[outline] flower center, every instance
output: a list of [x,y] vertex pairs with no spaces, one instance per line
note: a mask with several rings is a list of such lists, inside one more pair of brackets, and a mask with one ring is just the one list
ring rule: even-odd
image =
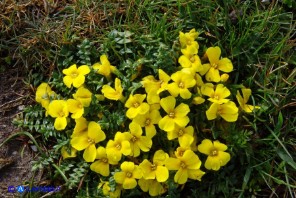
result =
[[184,87],[184,83],[182,82],[180,82],[178,86],[178,87],[183,89]]
[[119,143],[114,146],[119,150],[121,149],[121,145]]
[[193,55],[190,59],[191,62],[195,62],[195,59]]
[[153,171],[157,169],[155,168],[157,168],[155,164],[153,164],[151,166],[151,170]]
[[136,102],[132,105],[136,108],[139,107],[139,103],[137,102]]
[[133,136],[131,139],[132,142],[136,142],[137,141],[137,137]]
[[187,40],[187,45],[191,45],[191,41],[189,40]]
[[145,122],[145,126],[149,126],[151,122],[151,119],[147,118]]
[[214,99],[219,100],[219,96],[217,94],[216,96],[215,94]]
[[78,104],[78,108],[82,109],[83,108],[82,104]]
[[108,163],[108,159],[107,158],[103,158],[100,160],[104,163]]
[[126,177],[131,178],[132,177],[132,173],[131,172],[127,172],[126,175]]
[[91,144],[95,143],[95,141],[93,139],[89,138],[88,139],[88,143]]
[[64,117],[65,115],[63,111],[61,111],[58,113],[60,117]]
[[46,99],[45,100],[49,99],[49,98],[47,93],[46,93],[42,95],[42,99]]
[[185,169],[186,168],[186,164],[183,162],[181,162],[180,165],[181,168]]
[[217,63],[213,63],[212,66],[214,69],[217,69],[218,65]]
[[75,78],[79,75],[78,74],[77,72],[73,72],[72,74],[71,72],[71,77],[74,78]]
[[219,150],[215,149],[211,151],[211,156],[217,156],[218,155],[218,151]]
[[184,151],[179,151],[179,155],[182,157],[184,153]]
[[168,116],[171,118],[174,118],[175,117],[175,113],[174,112],[170,112]]
[[178,135],[179,137],[183,135],[184,133],[184,132],[181,128],[178,133]]

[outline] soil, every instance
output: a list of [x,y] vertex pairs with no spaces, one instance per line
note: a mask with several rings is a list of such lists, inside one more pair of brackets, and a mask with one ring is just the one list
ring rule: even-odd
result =
[[[4,144],[0,148],[0,197],[15,197],[19,194],[8,192],[8,187],[28,184],[33,178],[34,174],[31,170],[31,163],[34,157],[34,152],[28,143],[28,138],[20,136],[16,136]],[[12,122],[15,117],[21,116],[23,108],[32,101],[29,97],[30,96],[30,92],[23,80],[22,73],[19,68],[7,68],[0,73],[0,145],[10,136],[20,131],[17,127],[13,126]]]

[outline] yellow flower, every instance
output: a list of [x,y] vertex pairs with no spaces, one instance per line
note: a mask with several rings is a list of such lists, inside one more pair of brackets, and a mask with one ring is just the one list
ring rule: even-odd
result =
[[138,184],[144,193],[145,192],[149,192],[149,195],[152,196],[157,196],[162,194],[166,192],[166,189],[162,186],[161,182],[160,184],[156,179],[147,179],[141,178],[138,182]]
[[178,126],[182,127],[186,126],[189,122],[189,119],[187,115],[190,111],[189,106],[186,104],[182,103],[175,108],[176,103],[176,99],[172,96],[168,96],[168,97],[161,99],[160,104],[167,114],[166,116],[162,118],[159,122],[159,128],[165,131],[170,131],[174,130],[175,126],[175,124],[180,125]]
[[158,110],[154,110],[150,111],[145,114],[141,115],[137,115],[132,121],[138,124],[142,127],[145,127],[145,132],[147,137],[152,138],[156,133],[156,129],[154,125],[154,124],[158,124],[161,118],[160,114]]
[[104,188],[102,189],[103,193],[105,196],[109,196],[111,198],[120,198],[122,188],[118,185],[116,185],[115,190],[116,191],[111,191],[111,189],[109,184],[110,183],[106,181],[102,181],[102,179],[98,186],[98,188],[102,188],[100,187]]
[[206,139],[202,141],[202,142],[198,147],[198,151],[204,154],[208,155],[208,157],[205,163],[205,168],[207,168],[209,170],[214,170],[216,171],[220,169],[220,167],[225,165],[229,162],[230,158],[230,154],[225,152],[223,152],[227,150],[227,146],[217,141],[212,142],[211,140],[207,139]]
[[208,100],[214,103],[221,104],[226,103],[231,100],[228,99],[224,99],[230,95],[230,91],[222,84],[218,84],[214,91],[214,85],[211,83],[205,83],[201,88],[201,92],[202,94],[207,96],[210,97]]
[[261,107],[257,106],[249,105],[247,103],[249,99],[249,98],[251,95],[251,89],[244,88],[240,89],[242,90],[243,98],[241,95],[239,91],[237,91],[237,93],[236,97],[239,104],[243,111],[248,112],[246,113],[251,113],[254,109],[255,108],[259,109]]
[[139,167],[132,162],[128,162],[126,161],[121,164],[121,168],[122,172],[117,172],[114,174],[114,178],[115,180],[118,184],[122,184],[123,189],[132,189],[136,187],[137,186],[137,182],[136,179],[140,179],[142,176],[141,169],[140,171]]
[[206,112],[206,115],[208,120],[212,120],[218,117],[216,116],[219,115],[225,120],[228,122],[234,122],[237,120],[238,116],[238,109],[235,104],[234,102],[230,101],[228,103],[222,104],[213,103],[210,107]]
[[126,113],[126,115],[129,119],[133,119],[134,118],[139,114],[145,114],[149,111],[150,105],[142,101],[144,101],[146,97],[146,95],[145,94],[136,94],[134,95],[130,95],[128,99],[125,104],[125,107],[129,108]]
[[77,150],[75,148],[71,147],[70,152],[70,153],[68,152],[66,146],[63,146],[61,150],[61,152],[63,159],[72,158],[76,157],[77,156],[76,152],[77,154]]
[[100,56],[100,62],[102,63],[95,63],[93,66],[93,67],[97,72],[98,73],[104,76],[109,79],[111,75],[111,73],[115,71],[116,70],[115,66],[112,66],[109,61],[106,55],[104,54]]
[[67,124],[67,118],[69,114],[66,101],[62,100],[54,100],[49,104],[48,111],[49,115],[54,118],[56,118],[54,124],[55,129],[58,130],[62,130],[66,128]]
[[144,136],[142,136],[142,129],[140,125],[136,123],[133,122],[129,124],[130,133],[126,133],[130,136],[129,139],[131,149],[131,153],[130,155],[134,157],[138,157],[140,154],[140,150],[142,150],[144,152],[148,152],[150,149],[152,145],[152,141],[151,138]]
[[195,79],[194,78],[191,74],[185,73],[181,71],[177,71],[179,72],[174,73],[171,77],[174,82],[168,85],[168,90],[172,96],[177,97],[180,93],[180,96],[184,99],[188,99],[190,98],[192,94],[188,89],[188,88],[193,87],[196,83]]
[[179,144],[182,145],[186,145],[184,144],[190,145],[193,141],[194,140],[193,136],[194,130],[192,126],[185,127],[181,127],[176,124],[174,130],[170,131],[167,131],[167,136],[168,140],[174,140],[172,139],[178,138]]
[[221,80],[220,78],[221,82],[225,82],[229,79],[229,75],[227,74],[222,74],[221,76]]
[[120,79],[116,78],[115,81],[115,88],[114,90],[111,86],[107,85],[104,85],[101,90],[104,96],[105,97],[111,100],[119,100],[123,98],[122,91],[123,93],[123,88],[122,88]]
[[227,73],[232,71],[233,70],[233,66],[231,61],[227,58],[224,58],[220,59],[221,51],[219,47],[211,47],[207,49],[206,54],[208,58],[210,63],[209,64],[205,64],[203,65],[205,69],[201,72],[200,71],[201,75],[204,75],[206,72],[206,76],[205,76],[207,81],[218,82],[221,80],[220,73],[219,75],[219,70]]
[[181,48],[186,48],[186,46],[191,45],[193,45],[195,41],[197,43],[195,40],[198,36],[198,31],[197,33],[195,29],[193,29],[191,30],[187,33],[179,32],[179,39],[181,46]]
[[183,56],[180,56],[178,61],[182,67],[182,72],[188,73],[192,75],[195,75],[195,73],[201,71],[202,67],[200,58],[196,55],[190,56],[181,55]]
[[46,109],[46,111],[48,111],[48,107],[51,100],[52,100],[56,97],[56,93],[55,92],[51,90],[50,86],[46,83],[41,83],[38,87],[37,89],[35,98],[36,102],[41,103],[42,107]]
[[109,140],[106,147],[106,152],[109,160],[118,161],[121,159],[123,153],[126,156],[130,154],[131,152],[131,148],[129,140],[131,134],[118,132],[115,135],[114,140]]
[[109,164],[115,165],[118,164],[118,161],[114,161],[113,158],[110,158],[110,160],[107,156],[106,149],[104,147],[100,146],[96,151],[96,158],[97,160],[90,165],[90,169],[93,171],[98,173],[106,177],[110,175]]
[[85,75],[89,73],[90,71],[89,67],[87,65],[83,65],[77,68],[76,64],[71,65],[68,69],[64,69],[63,72],[66,76],[63,79],[64,84],[69,88],[71,88],[72,83],[74,87],[78,88],[82,85],[84,84],[85,79]]
[[86,162],[92,162],[95,160],[97,153],[95,144],[104,140],[105,140],[106,136],[104,132],[101,129],[100,125],[94,121],[90,121],[92,122],[89,122],[87,131],[85,131],[79,135],[74,135],[71,140],[70,143],[73,147],[79,151],[84,150],[83,157]]
[[159,80],[157,80],[153,77],[155,76],[145,76],[141,82],[144,87],[147,94],[147,100],[148,104],[155,104],[159,103],[160,99],[160,98],[159,94],[164,91],[167,90],[168,83],[170,80],[171,79],[169,75],[164,72],[164,71],[160,69],[158,70],[159,76]]
[[204,172],[200,170],[201,162],[199,158],[194,152],[190,150],[186,150],[183,155],[182,157],[176,158],[169,158],[167,159],[165,164],[169,171],[170,170],[177,170],[177,172],[174,177],[174,181],[179,184],[183,184],[187,182],[188,178],[196,180],[201,180],[201,177],[205,174]]
[[168,179],[169,175],[169,171],[168,170],[164,165],[165,161],[169,158],[168,154],[166,153],[162,150],[159,150],[155,152],[153,159],[153,163],[150,162],[146,159],[144,159],[142,163],[138,166],[141,168],[144,180],[145,179],[155,179],[159,182],[164,182]]
[[185,151],[190,150],[191,150],[190,144],[187,143],[189,142],[184,142],[187,144],[183,144],[179,146],[181,147],[178,147],[174,153],[177,158],[180,158],[184,155]]
[[83,113],[84,113],[84,109],[83,105],[80,101],[73,99],[68,99],[67,102],[68,109],[70,113],[72,113],[71,117],[74,119],[78,119],[78,118],[82,117]]
[[84,107],[88,107],[90,105],[91,101],[92,93],[87,89],[83,87],[79,87],[81,88],[78,88],[75,94],[73,94],[74,99],[78,100],[79,101],[83,104]]

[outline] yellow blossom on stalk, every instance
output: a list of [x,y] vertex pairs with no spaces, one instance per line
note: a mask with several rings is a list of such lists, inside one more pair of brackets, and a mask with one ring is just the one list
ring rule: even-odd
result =
[[114,90],[111,86],[107,85],[104,85],[101,90],[104,96],[105,97],[111,100],[119,100],[123,98],[122,91],[123,93],[123,88],[122,88],[120,79],[116,78],[115,81],[115,88]]
[[109,140],[106,147],[106,152],[109,160],[118,161],[121,159],[122,155],[122,154],[126,156],[130,154],[131,152],[131,146],[129,141],[130,135],[131,134],[118,132],[115,135],[114,140]]
[[137,94],[133,95],[131,94],[125,104],[125,107],[129,108],[126,113],[126,115],[129,119],[133,119],[134,118],[139,114],[145,114],[149,111],[150,105],[144,102],[143,101],[145,100],[146,96],[146,94]]
[[114,178],[117,184],[122,184],[123,189],[132,189],[136,187],[137,186],[137,182],[136,179],[140,179],[142,176],[141,169],[140,171],[139,167],[132,162],[128,162],[126,161],[122,163],[120,167],[121,167],[122,172],[117,172],[114,174]]
[[201,104],[205,102],[205,99],[202,97],[201,88],[204,84],[204,83],[201,77],[198,73],[195,74],[196,86],[196,90],[197,94],[193,99],[193,104],[197,105]]
[[238,116],[238,109],[235,104],[234,102],[230,101],[227,103],[223,104],[213,103],[210,107],[206,112],[207,119],[210,120],[216,119],[218,115],[228,122],[234,122],[237,120]]
[[198,31],[197,33],[195,29],[191,29],[193,30],[188,31],[190,32],[184,33],[180,31],[179,34],[179,39],[181,46],[181,48],[186,48],[186,47],[191,45],[195,45],[198,43],[194,40],[198,37]]
[[159,122],[161,118],[160,114],[158,110],[153,110],[146,113],[147,114],[140,115],[140,114],[136,116],[132,121],[138,124],[142,127],[145,127],[145,132],[147,137],[152,138],[156,133],[156,129],[154,125],[159,123],[157,122]]
[[167,153],[166,154],[163,150],[159,150],[155,152],[153,159],[153,163],[152,163],[146,159],[144,159],[142,163],[138,166],[141,168],[144,180],[145,179],[155,179],[159,182],[164,182],[168,179],[169,175],[169,173],[168,169],[164,166],[166,159],[170,158],[169,157]]
[[142,81],[141,82],[143,85],[147,94],[147,100],[148,104],[155,104],[159,103],[160,99],[160,98],[159,94],[167,89],[168,83],[170,80],[171,79],[169,75],[164,72],[164,71],[160,69],[158,70],[159,76],[159,80],[156,80],[152,75],[144,77]]
[[84,109],[83,105],[80,101],[73,99],[68,99],[67,102],[68,109],[70,113],[72,113],[71,117],[74,119],[78,119],[78,118],[82,117],[83,113],[84,113]]
[[237,91],[237,93],[236,97],[239,104],[243,111],[248,112],[246,113],[251,113],[254,109],[255,108],[259,109],[261,107],[257,106],[249,105],[247,103],[249,99],[249,98],[251,95],[251,89],[243,88],[241,89],[243,96],[243,98],[241,95],[239,91]]
[[180,96],[184,99],[188,99],[190,98],[192,94],[188,89],[189,88],[193,87],[196,83],[195,79],[193,78],[195,77],[190,74],[180,71],[177,72],[171,75],[171,77],[174,82],[168,85],[168,90],[172,96],[177,97],[180,93]]
[[149,195],[152,196],[157,196],[162,194],[166,192],[166,189],[162,186],[161,182],[160,184],[156,179],[147,179],[141,178],[138,182],[138,184],[144,193],[145,192],[149,192]]
[[75,148],[71,147],[70,152],[70,153],[68,152],[66,146],[63,146],[61,150],[61,152],[63,159],[72,158],[76,157],[77,156],[76,152],[77,154],[77,150]]
[[87,88],[81,87],[79,88],[78,88],[75,94],[73,94],[74,99],[78,100],[79,101],[83,104],[84,107],[88,107],[90,105],[91,101],[92,94]]
[[206,139],[202,141],[202,142],[198,147],[198,151],[204,154],[208,155],[208,157],[205,163],[205,168],[207,168],[209,170],[214,170],[216,171],[220,169],[220,167],[225,165],[229,162],[230,158],[230,154],[226,152],[223,152],[227,150],[227,146],[217,141],[212,142],[211,140],[207,139]]
[[183,184],[187,182],[188,178],[200,181],[202,176],[206,173],[200,170],[201,162],[199,158],[194,152],[190,150],[186,150],[182,156],[178,158],[168,158],[165,163],[166,167],[170,170],[177,170],[177,172],[174,177],[174,181],[179,184]]
[[193,136],[194,130],[192,126],[185,127],[181,127],[176,124],[174,130],[170,131],[167,131],[167,136],[168,140],[172,140],[176,138],[178,138],[179,144],[182,145],[186,144],[190,145],[193,141],[194,140]]
[[52,91],[50,86],[46,83],[41,83],[37,88],[36,94],[35,98],[36,102],[40,103],[42,107],[46,109],[46,111],[48,111],[48,107],[51,100],[52,100],[56,97],[56,93],[53,91]]
[[113,158],[110,157],[109,159],[107,156],[106,149],[103,147],[101,146],[97,148],[96,153],[96,158],[97,160],[90,165],[90,169],[93,171],[98,173],[106,177],[110,175],[109,164],[115,165],[118,164],[118,161],[114,161]]
[[208,100],[214,103],[221,104],[226,103],[231,100],[228,99],[224,99],[230,95],[230,91],[222,84],[218,84],[214,90],[214,85],[211,83],[205,83],[201,88],[201,92],[202,94],[207,96],[210,97]]
[[188,72],[193,75],[196,75],[194,74],[202,69],[202,66],[201,61],[197,53],[197,49],[193,47],[188,47],[183,55],[180,56],[178,60],[179,63],[182,67],[183,68],[182,71]]
[[111,65],[106,55],[104,54],[100,56],[100,62],[102,63],[96,63],[92,66],[97,72],[98,73],[104,76],[109,79],[111,75],[111,73],[115,71],[116,69],[116,67]]
[[231,61],[227,58],[224,58],[220,59],[221,51],[222,50],[218,47],[211,47],[207,49],[206,54],[208,58],[210,63],[204,64],[203,67],[204,67],[203,71],[200,72],[202,76],[203,75],[206,74],[206,76],[205,76],[207,81],[218,82],[221,80],[220,73],[219,75],[219,70],[227,73],[231,72],[233,70],[233,66]]
[[120,198],[122,188],[118,185],[116,185],[115,190],[116,191],[111,191],[110,185],[108,181],[102,181],[102,179],[98,186],[98,188],[102,188],[103,193],[105,196],[109,196],[111,198]]
[[161,106],[167,114],[166,116],[162,118],[159,122],[159,128],[165,131],[170,131],[174,130],[175,126],[175,124],[180,125],[178,126],[182,127],[186,126],[189,122],[189,119],[187,115],[190,111],[189,106],[186,104],[182,103],[175,108],[176,103],[176,99],[172,96],[167,96],[169,97],[163,98],[161,99],[160,104]]
[[106,136],[104,132],[101,129],[100,125],[97,123],[93,121],[92,121],[88,123],[88,129],[79,135],[80,136],[76,135],[72,136],[70,143],[73,147],[79,151],[84,150],[83,157],[86,162],[92,162],[95,160],[97,153],[95,144],[104,140],[105,140]]
[[82,85],[84,84],[85,79],[85,75],[89,73],[90,71],[89,67],[87,65],[83,65],[77,68],[76,64],[74,64],[69,67],[70,68],[64,69],[63,69],[62,73],[66,75],[63,79],[64,84],[69,88],[71,88],[72,83],[74,87],[78,88]]
[[48,113],[51,117],[56,118],[54,124],[55,129],[58,130],[62,130],[66,128],[67,124],[67,118],[69,114],[69,113],[66,101],[62,100],[54,100],[49,104],[48,109]]
[[130,133],[126,132],[130,137],[129,138],[130,146],[131,150],[131,154],[130,155],[134,157],[138,157],[140,154],[140,150],[142,150],[144,152],[148,152],[150,149],[152,145],[152,141],[151,138],[144,136],[142,136],[142,129],[140,125],[134,122],[133,122],[129,124]]

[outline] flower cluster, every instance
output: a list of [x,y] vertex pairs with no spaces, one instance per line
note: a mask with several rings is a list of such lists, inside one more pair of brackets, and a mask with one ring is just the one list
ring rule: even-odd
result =
[[[221,58],[221,50],[218,46],[208,48],[205,53],[206,60],[201,61],[198,54],[199,46],[197,40],[198,34],[194,29],[186,33],[180,32],[179,38],[180,44],[180,56],[178,60],[180,67],[170,75],[158,68],[157,78],[152,75],[142,77],[141,82],[143,89],[137,93],[124,89],[116,67],[112,65],[104,53],[100,58],[100,62],[91,66],[83,65],[79,67],[75,64],[62,71],[64,75],[63,81],[66,87],[70,88],[74,87],[73,98],[65,98],[55,93],[47,83],[43,83],[37,88],[36,99],[46,111],[46,115],[54,118],[54,128],[59,131],[65,130],[70,122],[75,122],[75,126],[70,137],[70,150],[63,147],[61,151],[64,159],[78,157],[77,152],[83,152],[82,157],[85,161],[90,163],[90,169],[104,178],[113,177],[117,184],[115,190],[111,190],[109,181],[101,181],[99,187],[103,187],[103,193],[112,197],[119,197],[121,189],[132,189],[138,186],[145,192],[149,192],[152,197],[165,193],[170,175],[177,184],[184,184],[190,180],[201,180],[205,173],[202,168],[215,171],[226,165],[230,160],[230,154],[226,152],[228,146],[216,140],[205,139],[201,140],[195,129],[197,124],[192,119],[191,111],[198,105],[203,105],[207,110],[199,113],[204,114],[209,121],[221,118],[227,122],[233,122],[238,119],[239,109],[234,101],[231,101],[231,92],[227,87],[228,73],[233,70],[232,62],[227,58]],[[117,103],[123,103],[127,120],[121,131],[110,131],[99,124],[99,117],[95,120],[88,120],[86,108],[90,107],[93,99],[99,94],[103,95],[105,104]],[[102,86],[100,93],[94,93],[85,85],[86,77],[90,72],[94,72],[99,78],[103,78],[109,83]],[[242,96],[238,89],[236,98],[241,110],[249,113],[259,107],[247,104],[252,90],[242,87]],[[173,142],[171,148],[164,148],[158,142],[159,138],[167,142]],[[205,162],[200,161],[200,154],[207,156]],[[115,134],[110,139],[110,134]]]

